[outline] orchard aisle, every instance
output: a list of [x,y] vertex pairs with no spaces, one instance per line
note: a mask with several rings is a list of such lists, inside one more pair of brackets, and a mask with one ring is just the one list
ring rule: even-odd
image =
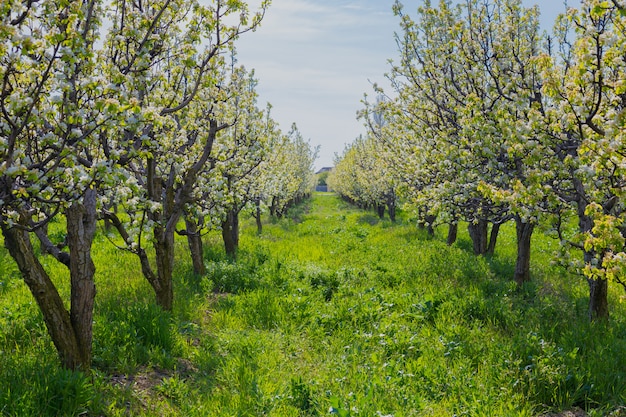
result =
[[[498,253],[491,259],[472,255],[469,238],[461,233],[457,245],[446,247],[442,234],[431,238],[402,213],[397,223],[379,219],[374,213],[354,209],[332,194],[314,194],[313,198],[290,210],[282,219],[265,221],[262,236],[256,236],[255,220],[244,220],[238,262],[227,259],[218,233],[207,237],[205,247],[207,275],[195,277],[183,237],[177,243],[174,313],[165,313],[157,307],[144,280],[135,274],[137,260],[116,249],[100,234],[97,238],[98,293],[94,330],[94,370],[90,378],[59,370],[52,347],[46,344],[45,330],[16,279],[2,287],[0,328],[10,330],[0,333],[0,387],[0,407],[6,415],[75,415],[85,412],[96,415],[205,416],[441,416],[464,415],[531,416],[588,406],[598,410],[595,415],[608,415],[626,400],[626,352],[624,304],[617,311],[608,329],[590,325],[586,318],[584,282],[577,286],[563,279],[548,261],[533,266],[535,281],[519,291],[509,277],[515,251]],[[502,249],[514,239],[512,226],[502,229]],[[537,248],[545,251],[550,241],[538,241]]]

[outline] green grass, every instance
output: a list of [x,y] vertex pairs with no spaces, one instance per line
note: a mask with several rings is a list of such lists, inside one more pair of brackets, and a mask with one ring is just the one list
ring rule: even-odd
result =
[[[589,324],[586,316],[587,283],[550,264],[557,243],[537,233],[533,243],[532,282],[520,289],[510,280],[515,254],[513,226],[504,226],[495,255],[488,258],[471,255],[469,239],[462,230],[458,244],[446,246],[443,228],[432,238],[406,220],[394,224],[348,206],[332,195],[318,194],[283,219],[266,223],[260,237],[252,221],[243,223],[239,261],[234,265],[224,254],[218,234],[209,235],[205,242],[206,276],[194,277],[183,239],[178,242],[175,285],[175,309],[173,313],[160,312],[133,256],[117,250],[101,235],[94,246],[98,289],[94,326],[94,370],[90,376],[60,370],[39,312],[5,251],[0,255],[0,416],[58,415],[153,416],[533,416],[580,406],[594,416],[609,415],[626,402],[626,309],[617,287],[610,290],[611,320],[609,326]],[[46,262],[64,293],[68,292],[65,273],[50,260]]]

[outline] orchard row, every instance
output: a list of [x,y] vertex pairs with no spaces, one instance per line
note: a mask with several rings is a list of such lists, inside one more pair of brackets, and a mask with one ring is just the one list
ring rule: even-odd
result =
[[578,8],[568,8],[556,21],[551,35],[540,30],[539,8],[525,8],[520,0],[466,0],[459,2],[440,0],[437,6],[426,0],[413,17],[397,1],[393,9],[401,21],[397,39],[400,58],[390,66],[391,93],[378,89],[376,102],[366,102],[362,116],[369,133],[346,149],[328,183],[346,198],[361,205],[378,207],[382,216],[387,206],[392,219],[398,199],[404,201],[427,225],[450,224],[449,243],[454,242],[458,222],[468,222],[475,254],[493,252],[500,224],[514,220],[517,231],[517,261],[514,278],[520,285],[530,279],[531,237],[539,224],[562,243],[558,261],[587,278],[589,285],[591,319],[606,319],[609,315],[607,296],[609,282],[626,287],[626,62],[626,3],[620,1],[583,0]]
[[[90,255],[98,220],[105,220],[114,243],[140,258],[141,271],[154,290],[158,305],[171,311],[173,298],[172,278],[175,233],[187,235],[196,273],[203,273],[201,237],[209,228],[221,228],[227,252],[235,256],[238,240],[238,214],[248,209],[258,217],[265,209],[278,216],[293,202],[303,197],[312,188],[312,164],[316,155],[295,126],[285,135],[271,118],[270,107],[258,108],[255,74],[236,64],[236,39],[258,27],[270,2],[265,0],[253,14],[244,1],[139,0],[130,2],[113,0],[9,1],[0,4],[0,225],[6,246],[38,304],[64,367],[89,370],[91,359],[93,309],[95,296],[94,265]],[[70,311],[43,266],[31,239],[36,239],[43,250],[69,268],[71,284]],[[48,235],[49,223],[65,222],[64,233]]]

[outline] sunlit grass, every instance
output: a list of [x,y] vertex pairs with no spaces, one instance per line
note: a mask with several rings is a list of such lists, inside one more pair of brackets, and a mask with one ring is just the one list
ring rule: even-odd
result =
[[[499,416],[534,416],[546,411],[579,407],[604,416],[626,401],[626,310],[618,288],[611,288],[612,320],[607,327],[587,323],[585,282],[549,264],[555,243],[537,232],[533,245],[532,282],[519,290],[510,278],[515,255],[513,226],[503,227],[496,252],[493,257],[474,257],[462,228],[458,244],[446,247],[442,228],[433,239],[406,219],[395,224],[350,207],[332,195],[319,194],[280,221],[265,221],[263,235],[257,236],[253,221],[244,221],[238,264],[231,263],[224,254],[217,232],[205,238],[206,276],[194,277],[183,238],[178,241],[175,276],[175,310],[172,314],[160,311],[133,255],[119,250],[100,234],[94,249],[98,292],[94,322],[94,369],[91,376],[69,374],[58,368],[56,357],[35,304],[5,252],[0,259],[2,274],[0,289],[0,414],[5,415],[89,415],[272,416],[450,416],[454,415]],[[66,272],[48,259],[47,266],[66,292]]]

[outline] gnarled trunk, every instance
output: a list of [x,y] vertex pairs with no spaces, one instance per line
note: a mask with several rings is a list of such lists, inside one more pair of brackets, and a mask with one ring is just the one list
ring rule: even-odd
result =
[[531,239],[535,224],[532,222],[525,222],[517,215],[515,219],[516,224],[517,246],[517,257],[514,275],[515,282],[519,285],[530,281],[530,268],[531,246]]
[[14,227],[9,227],[3,222],[2,229],[5,242],[5,246],[17,264],[25,283],[34,297],[41,311],[49,334],[57,350],[63,367],[70,369],[76,369],[83,368],[82,357],[69,314],[55,286],[39,261],[36,257],[27,232]]
[[10,227],[2,221],[1,226],[6,248],[17,264],[23,278],[41,310],[48,332],[59,355],[62,366],[68,369],[88,371],[91,365],[93,309],[96,291],[94,281],[95,267],[91,257],[91,248],[96,229],[96,195],[94,190],[86,190],[83,203],[74,203],[66,210],[69,256],[60,256],[56,259],[69,266],[71,287],[70,312],[68,312],[56,288],[36,256],[28,232],[18,227]]

